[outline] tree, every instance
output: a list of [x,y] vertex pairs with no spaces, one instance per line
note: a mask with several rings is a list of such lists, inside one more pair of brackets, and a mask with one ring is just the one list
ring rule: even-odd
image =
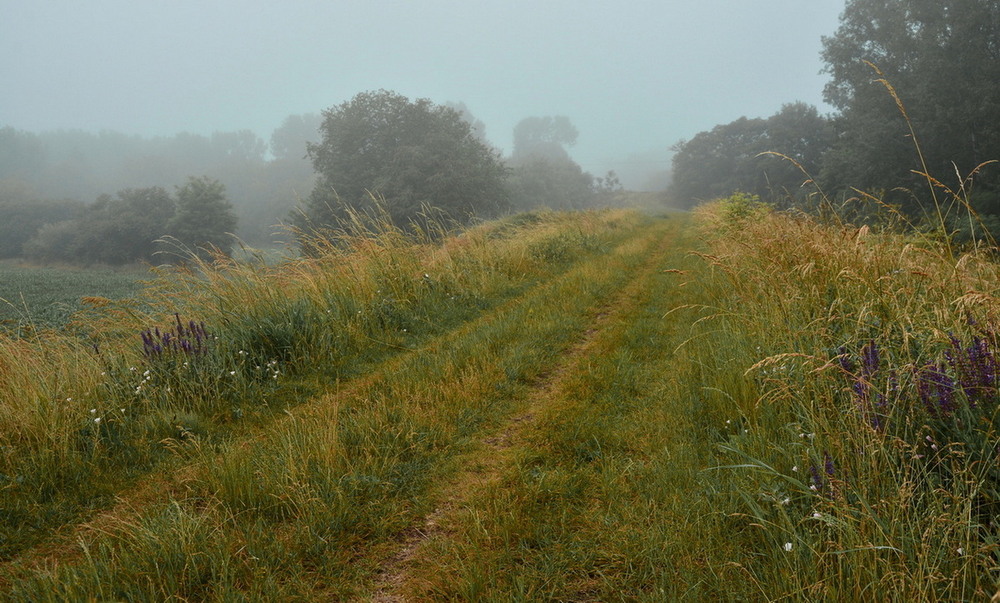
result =
[[207,249],[215,248],[226,254],[231,252],[233,241],[232,236],[237,224],[237,219],[232,206],[226,198],[225,186],[218,181],[205,177],[198,178],[190,177],[187,183],[177,188],[176,212],[166,227],[169,233],[188,248],[202,255]]
[[349,208],[365,211],[371,208],[373,195],[383,200],[385,208],[394,222],[405,227],[420,214],[424,206],[440,208],[457,220],[476,214],[492,214],[506,207],[506,193],[503,186],[506,170],[495,151],[476,138],[470,126],[456,110],[432,104],[428,99],[410,100],[394,91],[361,92],[351,100],[324,112],[320,143],[307,145],[318,180],[302,214],[295,219],[297,225],[309,229],[330,227]]
[[[683,141],[674,146],[673,178],[669,191],[670,196],[682,206],[689,206],[697,201],[729,196],[735,192],[742,191],[772,201],[787,201],[797,196],[798,189],[806,178],[802,171],[813,175],[819,171],[823,158],[833,141],[833,130],[829,120],[819,115],[815,107],[802,103],[790,103],[769,118],[742,118],[698,134],[689,141]],[[787,159],[770,153],[783,154]]]
[[514,127],[513,134],[514,147],[509,162],[512,169],[509,184],[513,207],[524,210],[540,207],[555,209],[580,209],[592,206],[596,199],[593,176],[582,169],[570,156],[566,148],[575,144],[579,132],[566,116],[525,117]]
[[673,169],[673,180],[668,193],[682,206],[687,207],[695,203],[725,196],[734,191],[756,188],[758,183],[749,181],[747,165],[754,157],[765,149],[762,143],[766,130],[766,121],[760,118],[750,119],[743,117],[728,124],[715,126],[712,130],[698,133],[690,141],[682,141],[674,146]]
[[322,123],[322,118],[319,114],[309,113],[298,115],[291,115],[285,118],[280,127],[276,128],[271,134],[269,148],[271,155],[277,160],[289,159],[296,160],[306,156],[308,144],[320,141],[319,131]]
[[72,240],[64,243],[65,249],[79,261],[117,265],[140,261],[152,261],[157,250],[156,240],[167,234],[167,224],[174,215],[175,202],[161,186],[137,189],[126,189],[118,192],[116,197],[101,195],[75,224],[75,233],[64,224],[60,227],[59,233],[72,232]]
[[35,135],[18,131],[8,126],[0,129],[0,181],[7,179],[15,178],[26,180],[34,173],[40,171],[47,158],[46,150],[43,143]]
[[462,119],[468,123],[475,137],[485,144],[489,144],[486,135],[486,127],[484,122],[474,116],[469,108],[462,102],[446,102],[445,106],[456,111],[461,115]]
[[[922,178],[910,172],[923,169],[909,129],[912,125],[929,172],[941,179],[953,180],[956,167],[963,176],[985,161],[1000,158],[1000,4],[994,0],[848,0],[835,35],[823,38],[823,59],[832,78],[824,90],[825,99],[839,110],[838,141],[825,164],[823,179],[827,187],[842,186],[887,190],[902,186],[910,189],[899,201],[906,201],[928,189]],[[998,188],[995,169],[979,177],[988,190]],[[891,86],[906,111],[905,118],[886,86]]]
[[530,117],[523,119],[515,126],[513,134],[513,150],[512,157],[515,161],[524,161],[531,157],[543,157],[551,159],[565,159],[569,157],[566,147],[575,145],[578,137],[578,131],[566,116],[544,116],[542,117]]
[[212,155],[216,160],[246,162],[258,164],[263,161],[268,148],[267,144],[259,137],[250,130],[242,130],[233,132],[214,132],[211,137]]
[[0,192],[0,213],[3,217],[0,227],[0,257],[9,258],[22,255],[24,245],[45,225],[74,219],[83,213],[84,206],[82,202],[67,200],[4,199]]
[[518,162],[514,162],[508,184],[512,206],[520,210],[527,210],[542,207],[553,209],[582,209],[592,206],[595,199],[594,178],[568,157],[562,158],[551,158],[543,156],[530,156]]

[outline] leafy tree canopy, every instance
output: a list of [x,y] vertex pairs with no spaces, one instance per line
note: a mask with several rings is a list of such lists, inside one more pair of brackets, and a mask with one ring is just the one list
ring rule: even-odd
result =
[[205,174],[223,183],[240,219],[240,237],[257,243],[272,242],[276,230],[275,225],[287,216],[296,203],[313,188],[314,178],[312,166],[306,155],[306,141],[319,141],[320,115],[289,116],[272,134],[270,146],[250,130],[217,132],[207,135],[180,133],[173,136],[146,138],[105,130],[98,133],[70,130],[31,133],[0,126],[0,194],[17,186],[31,190],[30,200],[72,199],[82,203],[109,191],[159,186],[169,191],[185,183],[190,174]]
[[[923,169],[909,130],[912,125],[931,175],[954,182],[955,166],[963,176],[985,161],[1000,158],[1000,4],[994,0],[848,0],[837,33],[823,39],[823,59],[832,78],[824,90],[825,99],[841,112],[837,124],[840,136],[824,168],[824,180],[828,187],[838,185],[874,189],[912,185],[909,195],[920,189],[921,178],[910,171]],[[988,188],[996,188],[995,169],[979,177]],[[906,119],[889,90],[889,85],[902,104]]]
[[420,214],[424,206],[442,209],[457,220],[475,214],[491,214],[505,208],[507,203],[504,181],[506,169],[496,152],[477,138],[469,124],[456,110],[421,99],[413,101],[393,91],[362,92],[352,99],[324,112],[320,142],[307,145],[318,180],[302,214],[295,219],[298,226],[311,229],[330,227],[348,207],[364,211],[372,207],[374,196],[384,201],[384,206],[395,223],[405,227]]
[[513,164],[508,183],[512,205],[519,210],[527,210],[543,207],[551,209],[583,209],[591,206],[595,200],[594,178],[568,157],[562,158],[551,158],[544,156],[531,156]]
[[206,249],[215,248],[226,254],[230,253],[233,242],[232,235],[238,222],[232,206],[227,199],[225,186],[221,182],[205,177],[197,178],[191,177],[186,184],[177,188],[176,212],[167,225],[168,232],[188,248],[199,253],[204,253]]
[[[38,260],[77,263],[118,265],[135,262],[154,262],[160,257],[155,254],[163,248],[157,241],[169,233],[191,250],[214,245],[227,254],[232,246],[230,234],[236,226],[236,218],[225,196],[225,187],[218,181],[205,177],[189,179],[185,185],[178,187],[176,201],[162,186],[120,190],[115,196],[102,195],[91,205],[74,204],[53,206],[49,203],[33,203],[30,207],[37,210],[47,209],[44,223],[36,224],[30,239],[23,244],[24,255]],[[25,209],[21,223],[38,218]]]
[[310,113],[299,115],[289,115],[278,128],[273,131],[270,138],[269,149],[273,157],[278,160],[289,159],[298,159],[306,156],[308,143],[317,143],[320,138],[319,132],[322,122],[322,117],[317,114]]
[[82,202],[71,200],[41,200],[32,198],[26,199],[13,195],[7,198],[0,189],[0,215],[4,216],[0,224],[0,258],[10,258],[22,255],[24,246],[43,225],[74,219],[83,213],[85,206]]
[[513,145],[512,161],[516,163],[528,160],[532,157],[542,157],[555,160],[569,158],[566,146],[572,146],[576,143],[578,136],[578,131],[566,116],[543,116],[541,117],[529,117],[522,120],[515,126],[513,134]]
[[445,106],[455,110],[460,114],[463,120],[467,122],[476,138],[485,144],[489,144],[486,134],[486,127],[484,122],[474,116],[469,108],[462,102],[446,102]]
[[141,261],[152,261],[158,248],[156,241],[167,232],[167,224],[175,212],[175,202],[166,190],[159,186],[139,189],[126,189],[118,192],[116,197],[102,195],[67,232],[73,239],[65,244],[65,248],[70,257],[61,259],[116,265]]
[[782,200],[797,196],[800,186],[806,178],[805,173],[814,174],[819,171],[822,159],[833,140],[833,130],[829,120],[819,115],[815,107],[802,103],[793,103],[784,106],[779,112],[768,118],[742,118],[698,134],[689,141],[683,141],[674,146],[673,179],[668,193],[681,206],[689,206],[698,201],[724,197],[741,190],[769,200]]

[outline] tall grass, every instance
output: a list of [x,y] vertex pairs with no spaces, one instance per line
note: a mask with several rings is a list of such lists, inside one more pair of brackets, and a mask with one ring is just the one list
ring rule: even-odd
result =
[[[604,212],[579,219],[565,215],[537,214],[475,228],[445,239],[407,234],[385,222],[357,223],[324,243],[320,253],[278,264],[217,258],[209,262],[192,253],[185,266],[163,269],[137,303],[96,300],[73,319],[72,334],[42,331],[29,338],[0,338],[0,422],[0,501],[5,519],[0,536],[0,556],[8,558],[48,537],[55,527],[90,515],[155,467],[183,463],[201,450],[209,450],[345,379],[365,372],[382,360],[413,350],[540,280],[560,274],[635,218],[624,212]],[[561,261],[555,261],[544,250],[565,248]]]
[[805,598],[927,600],[978,598],[994,594],[997,567],[996,484],[997,338],[997,301],[993,294],[1000,271],[990,254],[979,249],[955,256],[948,242],[924,236],[820,224],[807,216],[761,212],[739,221],[739,238],[724,230],[730,209],[725,203],[703,208],[700,217],[711,244],[703,257],[713,276],[701,284],[706,301],[699,330],[689,348],[715,370],[706,379],[702,422],[717,435],[720,453],[718,471],[730,486],[716,493],[723,508],[738,509],[746,519],[735,521],[759,555],[740,564],[768,596],[791,595]]
[[[430,515],[442,523],[409,558],[400,592],[431,599],[673,600],[945,600],[989,598],[998,588],[996,416],[1000,388],[998,264],[983,245],[959,254],[940,237],[824,222],[799,214],[775,212],[749,197],[702,207],[691,220],[646,220],[623,212],[521,215],[447,236],[404,233],[385,224],[346,227],[332,243],[317,241],[318,254],[277,265],[219,259],[165,272],[149,292],[149,309],[107,303],[77,316],[85,341],[54,333],[3,342],[4,403],[11,411],[3,432],[5,555],[12,560],[0,574],[11,600],[122,599],[360,599],[376,590],[380,572]],[[511,434],[511,446],[485,462],[488,439]],[[64,522],[67,535],[26,551]]]
[[[277,596],[347,596],[372,574],[371,561],[410,523],[413,511],[426,512],[426,485],[445,470],[449,460],[483,424],[497,419],[517,392],[523,391],[586,325],[596,305],[623,281],[644,250],[626,239],[639,219],[635,215],[606,213],[578,217],[538,215],[525,223],[492,225],[479,252],[475,242],[412,248],[409,253],[426,254],[428,263],[387,272],[423,287],[423,281],[464,283],[466,275],[446,273],[440,256],[446,252],[454,263],[464,263],[463,254],[485,254],[476,263],[497,266],[497,275],[487,283],[494,294],[520,289],[520,296],[502,304],[498,299],[487,313],[431,339],[399,339],[404,345],[415,341],[425,348],[383,359],[367,374],[339,386],[321,366],[313,373],[294,349],[285,366],[300,378],[327,382],[328,391],[259,431],[205,446],[205,440],[187,450],[192,476],[183,492],[145,505],[138,513],[112,514],[98,533],[86,534],[87,549],[72,556],[78,565],[64,564],[50,573],[29,568],[28,579],[12,585],[15,598],[36,600],[40,597],[154,598],[177,593],[183,597]],[[192,565],[151,565],[151,559],[178,559],[197,550],[200,560]],[[437,327],[454,318],[445,304],[425,317]],[[395,289],[378,282],[366,290],[406,292],[407,283]],[[384,276],[392,256],[380,258],[381,268],[367,270]],[[220,299],[208,298],[206,324],[212,324],[211,312]],[[420,308],[422,297],[414,294],[406,309]],[[497,258],[508,257],[519,265],[515,270]],[[621,249],[608,260],[596,252]],[[309,266],[305,260],[294,267],[301,275]],[[455,300],[476,299],[450,291]],[[352,273],[365,275],[363,262]],[[366,324],[363,309],[358,328]]]

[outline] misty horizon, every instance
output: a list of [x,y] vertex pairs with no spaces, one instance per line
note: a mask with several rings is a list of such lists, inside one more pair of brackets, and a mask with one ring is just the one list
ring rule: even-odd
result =
[[384,89],[442,104],[463,103],[486,127],[486,138],[506,154],[510,152],[513,126],[527,116],[566,115],[581,132],[569,154],[586,170],[598,176],[615,169],[630,187],[641,187],[643,177],[669,168],[670,146],[699,132],[743,116],[767,116],[798,100],[829,110],[822,102],[821,36],[834,33],[842,2],[801,10],[801,4],[785,0],[758,7],[714,0],[693,6],[640,2],[624,7],[601,2],[529,4],[525,2],[470,5],[441,1],[406,7],[387,1],[348,6],[313,1],[271,5],[173,3],[164,7],[116,1],[84,6],[66,2],[7,5],[8,17],[0,27],[0,48],[7,59],[0,64],[6,92],[0,103],[0,125],[34,133],[62,130],[107,131],[146,138],[250,130],[265,142],[286,116],[321,112],[366,91]]

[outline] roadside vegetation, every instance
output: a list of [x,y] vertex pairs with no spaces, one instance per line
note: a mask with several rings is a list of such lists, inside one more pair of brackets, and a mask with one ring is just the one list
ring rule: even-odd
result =
[[[74,324],[91,329],[85,339],[49,331],[29,339],[4,339],[3,512],[3,556],[26,568],[77,547],[73,527],[103,509],[120,520],[122,509],[143,500],[141,516],[155,507],[146,498],[161,497],[166,509],[197,511],[217,497],[271,538],[276,527],[299,516],[295,508],[311,499],[314,512],[331,513],[334,500],[344,517],[322,515],[321,541],[298,540],[312,548],[347,534],[349,542],[400,527],[398,510],[429,476],[430,458],[452,448],[456,435],[475,430],[503,397],[542,368],[544,359],[557,353],[573,328],[582,329],[592,301],[628,273],[619,266],[591,266],[602,254],[623,244],[641,219],[630,213],[580,214],[528,214],[476,228],[437,244],[381,223],[362,226],[360,217],[319,255],[273,266],[222,259],[187,272],[173,268],[146,291],[144,313],[127,302],[103,304],[78,315]],[[243,593],[247,577],[240,571],[238,584],[217,583],[216,568],[191,576],[185,548],[175,576],[151,579],[145,571],[112,581],[90,581],[80,592],[43,589],[30,596],[121,598],[229,588]],[[324,454],[303,457],[303,500],[291,500],[286,464],[299,456],[245,455],[271,438],[304,438]],[[436,384],[459,377],[473,381],[489,375],[480,385],[457,383],[458,406],[435,417],[433,398],[416,407],[396,408],[421,391],[436,397]],[[320,577],[307,566],[291,567],[304,578],[287,588],[300,591]],[[224,469],[229,450],[251,464],[234,459],[227,472],[193,477],[202,468]],[[302,406],[322,416],[313,420],[287,417]],[[579,310],[564,315],[551,311],[575,297]],[[135,551],[144,559],[163,563],[163,551]],[[455,329],[487,312],[470,333]],[[59,582],[68,588],[82,579],[60,575]],[[280,463],[267,470],[252,465],[261,461]],[[123,553],[113,546],[104,564]],[[599,270],[602,278],[588,279],[588,271]],[[406,374],[425,386],[407,385]],[[299,435],[274,435],[286,428]],[[59,526],[69,540],[60,544]],[[447,354],[435,348],[458,346]],[[534,321],[538,329],[520,330]]]
[[650,218],[625,211],[515,216],[449,236],[409,233],[358,218],[318,244],[321,253],[276,264],[225,259],[167,271],[144,292],[142,313],[127,301],[94,306],[74,316],[86,339],[53,332],[2,340],[4,378],[2,579],[6,600],[131,599],[585,600],[826,599],[940,600],[990,597],[996,589],[996,357],[996,263],[985,251],[951,252],[941,239],[776,212],[749,196],[737,196],[685,216]]

